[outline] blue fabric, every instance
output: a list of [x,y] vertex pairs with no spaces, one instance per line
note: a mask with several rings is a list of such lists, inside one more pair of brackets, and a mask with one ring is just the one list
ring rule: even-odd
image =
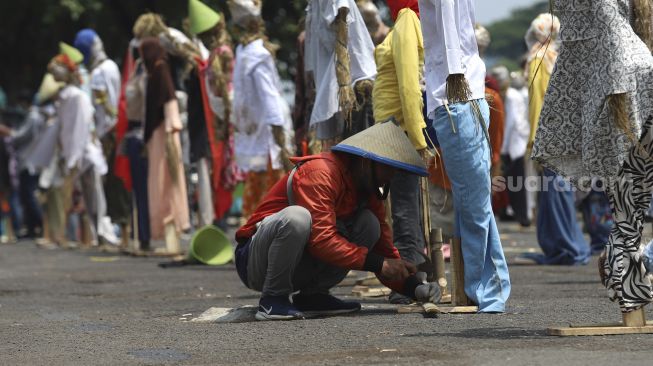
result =
[[647,273],[649,274],[653,274],[653,240],[646,245],[646,246],[643,251],[642,260],[643,263]]
[[126,147],[130,165],[130,172],[132,179],[132,188],[137,209],[138,238],[142,246],[148,247],[150,239],[150,227],[149,212],[147,179],[148,173],[148,163],[147,159],[143,154],[144,145],[142,140],[132,136],[126,138]]
[[235,250],[235,263],[237,272],[241,280],[246,287],[249,287],[248,276],[248,261],[250,248],[251,238],[248,238],[246,242],[240,243],[237,246]]
[[332,151],[336,151],[348,153],[359,156],[387,165],[400,169],[404,170],[410,173],[416,174],[422,176],[428,176],[428,172],[425,168],[409,164],[395,160],[383,157],[353,146],[347,145],[341,143],[331,148]]
[[590,244],[592,254],[598,254],[602,252],[607,242],[614,223],[612,212],[608,198],[605,192],[601,192],[592,190],[586,198],[582,201],[581,207],[583,214],[585,227],[590,236],[591,240]]
[[24,211],[24,223],[27,229],[27,233],[28,237],[35,237],[38,229],[42,227],[42,215],[41,206],[37,200],[35,193],[38,188],[39,175],[37,174],[32,175],[26,170],[22,170],[19,176],[20,181],[19,192],[20,202]]
[[[474,116],[471,102],[448,105],[451,117],[443,105],[433,112],[433,126],[438,137],[446,170],[452,184],[453,198],[456,219],[454,235],[461,238],[461,242],[464,264],[465,294],[478,305],[480,312],[504,312],[506,302],[510,294],[511,286],[508,269],[491,205],[490,150],[482,124]],[[484,99],[477,100],[484,121],[489,121],[489,106]],[[455,133],[450,125],[452,119],[456,128]]]
[[550,170],[544,168],[542,189],[539,195],[537,222],[537,238],[544,255],[530,256],[540,264],[555,265],[583,265],[588,263],[591,255],[589,247],[577,222],[575,204],[575,196],[569,184]]
[[84,57],[84,62],[88,64],[90,62],[91,54],[92,47],[96,37],[97,37],[97,33],[91,29],[87,28],[83,29],[77,33],[74,43],[74,47],[80,51]]

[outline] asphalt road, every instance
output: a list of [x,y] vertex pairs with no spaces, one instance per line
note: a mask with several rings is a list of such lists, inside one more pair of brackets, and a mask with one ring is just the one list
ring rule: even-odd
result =
[[[0,365],[38,364],[46,365],[203,364],[335,365],[350,364],[398,365],[413,364],[448,365],[651,365],[653,361],[653,335],[608,336],[563,338],[546,336],[545,328],[555,325],[615,322],[620,320],[619,308],[607,300],[596,273],[596,259],[584,267],[511,266],[513,289],[507,314],[498,315],[443,315],[435,319],[427,319],[418,314],[399,314],[382,299],[365,299],[362,313],[351,316],[288,322],[201,323],[186,321],[212,307],[234,307],[257,304],[258,296],[240,283],[233,266],[217,267],[192,266],[162,269],[157,266],[161,259],[128,257],[94,251],[39,249],[34,243],[22,242],[0,246]],[[526,250],[535,250],[535,232],[503,224],[501,228],[505,250],[509,259]],[[350,296],[351,287],[337,287],[335,294]]]

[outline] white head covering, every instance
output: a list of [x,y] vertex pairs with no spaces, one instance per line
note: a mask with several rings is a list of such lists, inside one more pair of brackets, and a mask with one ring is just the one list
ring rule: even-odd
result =
[[486,28],[479,24],[475,24],[475,34],[478,46],[479,52],[482,55],[489,46],[491,42],[491,37],[489,32]]
[[548,13],[542,13],[533,20],[530,27],[526,33],[525,40],[529,51],[528,62],[541,58],[543,59],[543,65],[549,74],[552,73],[553,68],[558,55],[558,45],[557,40],[560,29],[560,23],[558,19],[555,15]]
[[262,0],[229,0],[228,3],[229,8],[233,21],[237,24],[241,26],[245,26],[251,18],[260,18],[261,14]]
[[559,20],[555,15],[548,13],[541,13],[532,22],[525,36],[525,41],[529,50],[532,50],[534,46],[543,44],[550,39],[551,41],[551,46],[555,46],[555,42],[558,36],[560,29],[560,24]]
[[500,89],[505,91],[510,85],[511,80],[510,76],[510,72],[506,66],[502,65],[494,66],[490,71],[490,75],[496,79],[500,86]]

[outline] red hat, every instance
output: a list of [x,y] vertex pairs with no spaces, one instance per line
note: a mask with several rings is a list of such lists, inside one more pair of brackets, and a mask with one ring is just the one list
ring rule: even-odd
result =
[[395,21],[400,11],[405,8],[409,8],[414,11],[419,18],[419,8],[417,0],[387,0],[387,4],[390,9],[392,19]]

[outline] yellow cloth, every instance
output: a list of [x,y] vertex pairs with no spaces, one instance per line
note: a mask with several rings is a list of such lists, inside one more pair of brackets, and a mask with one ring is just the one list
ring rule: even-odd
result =
[[532,147],[539,123],[540,113],[544,102],[544,98],[549,82],[551,75],[543,63],[542,57],[532,59],[528,66],[529,103],[529,119],[531,128],[528,142],[528,146]]
[[405,131],[416,149],[421,150],[427,146],[424,135],[422,131],[426,126],[423,115],[423,102],[420,82],[424,61],[424,48],[419,18],[410,8],[400,10],[393,29],[389,32],[384,41],[375,48],[375,58],[377,66],[377,75],[373,91],[374,118],[377,123],[394,117]]

